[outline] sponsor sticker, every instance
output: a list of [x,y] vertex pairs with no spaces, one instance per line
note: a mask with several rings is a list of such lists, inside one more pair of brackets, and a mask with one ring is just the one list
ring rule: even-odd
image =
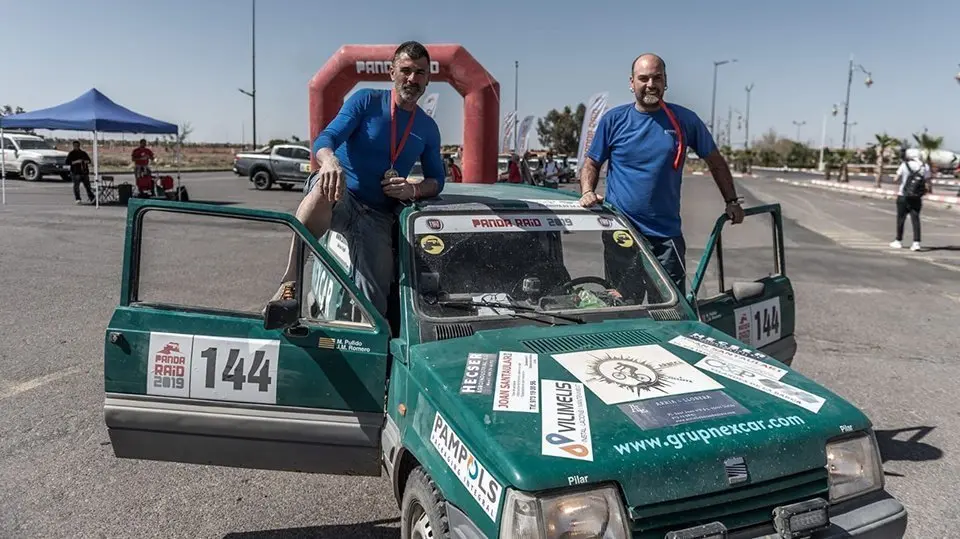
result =
[[491,395],[493,387],[493,372],[494,366],[497,362],[497,354],[470,353],[467,358],[460,389],[460,394],[476,394]]
[[613,240],[621,247],[628,248],[633,246],[634,242],[633,238],[630,233],[624,230],[618,230],[613,233]]
[[158,395],[182,397],[189,397],[190,391],[190,359],[192,355],[193,335],[151,332],[148,353],[148,362],[146,392],[150,395]]
[[437,411],[431,434],[431,442],[445,462],[488,516],[495,522],[499,511],[502,489],[502,485],[492,476],[441,415]]
[[493,411],[504,411],[534,413],[539,412],[539,377],[538,358],[537,354],[505,351],[500,351],[493,403]]
[[749,413],[747,409],[738,402],[722,391],[711,391],[702,393],[655,399],[618,405],[620,409],[636,424],[643,430],[649,430],[692,423],[712,419],[741,415]]
[[813,413],[818,413],[825,402],[825,399],[801,389],[784,383],[778,380],[764,377],[744,368],[737,364],[718,357],[708,356],[695,364],[696,367],[744,384],[806,409]]
[[669,343],[707,356],[717,357],[746,369],[760,376],[776,380],[781,379],[788,371],[761,360],[769,359],[767,355],[757,352],[753,352],[744,348],[711,338],[707,340],[702,335],[694,334],[690,336],[678,336],[670,340]]
[[735,310],[736,329],[737,339],[755,347],[761,347],[781,339],[781,306],[779,296]]
[[442,239],[435,235],[428,235],[421,238],[420,243],[421,248],[428,254],[435,255],[442,253],[445,249],[445,245]]
[[582,383],[544,379],[542,385],[543,411],[541,415],[542,421],[542,454],[548,456],[593,461],[593,449],[585,390]]
[[[591,212],[538,213],[532,210],[531,212],[506,212],[502,214],[446,215],[435,217],[419,217],[414,224],[414,233],[418,235],[434,233],[441,229],[444,233],[492,233],[538,231],[580,231],[617,230],[628,235],[625,223],[613,215],[599,218]],[[630,242],[634,241],[631,235]]]
[[588,387],[596,395],[608,405],[667,396],[722,389],[722,385],[659,345],[636,346],[559,354],[554,354],[553,358]]

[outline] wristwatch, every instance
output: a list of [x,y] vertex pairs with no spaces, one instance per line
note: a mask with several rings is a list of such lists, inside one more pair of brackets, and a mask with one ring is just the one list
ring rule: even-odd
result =
[[733,198],[728,199],[724,199],[727,205],[737,204],[739,205],[744,200],[743,197],[738,196]]

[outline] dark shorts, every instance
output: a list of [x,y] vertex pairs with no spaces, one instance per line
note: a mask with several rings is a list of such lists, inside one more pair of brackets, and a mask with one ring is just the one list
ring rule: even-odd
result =
[[[397,216],[395,212],[388,212],[369,207],[359,200],[348,190],[340,200],[334,203],[331,224],[331,230],[342,235],[347,244],[350,255],[350,268],[347,273],[360,290],[381,314],[386,314],[388,299],[395,272],[395,254],[393,250],[393,231]],[[309,177],[303,188],[305,194],[309,193],[316,184],[317,172]]]

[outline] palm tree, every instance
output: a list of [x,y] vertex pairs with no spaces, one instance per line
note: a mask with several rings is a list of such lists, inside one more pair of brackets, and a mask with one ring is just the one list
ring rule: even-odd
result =
[[925,153],[925,158],[928,164],[932,166],[930,162],[931,154],[932,152],[941,148],[942,146],[944,137],[933,137],[927,134],[926,129],[922,134],[913,134],[914,139],[923,153]]
[[881,185],[886,149],[893,148],[900,141],[890,136],[885,132],[884,133],[875,135],[876,142],[870,145],[876,153],[875,185],[879,188]]

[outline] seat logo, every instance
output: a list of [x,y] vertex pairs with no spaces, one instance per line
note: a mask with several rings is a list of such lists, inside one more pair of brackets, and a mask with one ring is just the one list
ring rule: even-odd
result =
[[729,485],[736,485],[745,482],[749,480],[749,473],[744,458],[740,457],[732,457],[724,460],[724,465],[727,479]]

